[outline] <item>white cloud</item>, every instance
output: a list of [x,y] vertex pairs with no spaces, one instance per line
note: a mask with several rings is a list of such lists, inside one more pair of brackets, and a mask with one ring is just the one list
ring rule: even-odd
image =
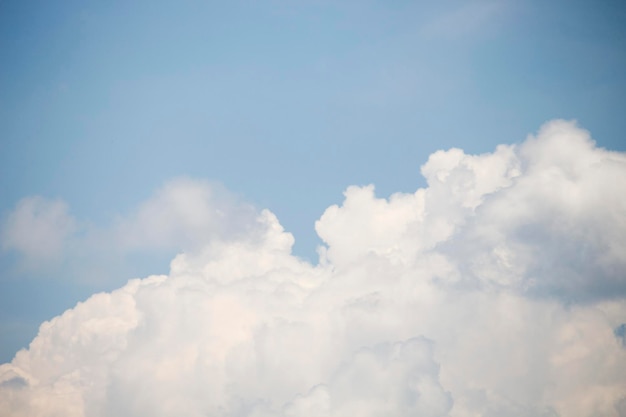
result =
[[486,198],[455,242],[451,242],[452,249],[463,253],[463,266],[466,278],[472,277],[483,283],[510,286],[540,296],[557,296],[569,301],[579,301],[610,296],[626,297],[626,216],[626,184],[623,180],[626,163],[626,155],[595,148],[588,133],[564,121],[557,121],[545,125],[536,137],[531,137],[518,148],[515,158],[524,171],[510,186]]
[[[318,266],[303,262],[291,254],[292,236],[284,231],[272,212],[243,209],[243,229],[236,221],[217,231],[219,238],[173,259],[169,275],[134,280],[115,292],[97,294],[43,325],[28,349],[19,352],[11,363],[0,366],[0,408],[10,416],[246,416],[250,417],[377,416],[521,416],[624,417],[626,370],[623,325],[626,320],[624,261],[626,156],[596,148],[586,132],[567,122],[554,121],[519,146],[499,146],[494,153],[474,156],[456,149],[433,154],[422,169],[429,186],[412,194],[396,194],[387,200],[376,198],[373,187],[349,187],[343,205],[330,207],[315,225],[326,245]],[[215,230],[209,219],[217,207],[206,194],[180,195],[166,188],[134,216],[137,229],[157,227],[162,217],[178,219],[152,236],[155,241],[167,243],[168,239],[195,242],[176,231],[190,218],[191,230]]]
[[414,416],[433,417],[447,415],[453,405],[450,394],[444,391],[438,379],[439,367],[433,359],[431,343],[424,339],[415,338],[406,341],[363,348],[353,354],[334,372],[328,385],[317,385],[307,395],[297,397],[283,408],[282,415],[291,417],[338,416]]
[[1,236],[3,250],[14,250],[22,254],[27,260],[26,264],[46,264],[50,262],[59,260],[63,253],[67,240],[76,231],[76,223],[74,219],[68,212],[68,207],[66,203],[60,200],[52,200],[39,197],[28,197],[19,201],[14,209],[5,219]]
[[[50,275],[51,261],[65,260],[66,278],[84,282],[100,282],[113,271],[123,270],[123,260],[127,255],[140,254],[151,254],[156,258],[167,254],[169,260],[177,252],[194,252],[215,241],[239,239],[259,239],[263,232],[262,225],[257,222],[257,213],[253,206],[242,201],[218,184],[185,178],[178,178],[166,183],[149,198],[128,213],[119,215],[108,224],[94,225],[85,220],[79,220],[70,215],[66,202],[35,196],[24,198],[7,217],[1,235],[3,249],[16,251],[22,257],[22,264],[31,269],[43,269]],[[98,270],[103,277],[97,277]]]
[[256,215],[253,207],[237,200],[233,195],[217,184],[184,178],[180,178],[167,183],[149,199],[141,204],[131,214],[119,219],[116,228],[116,239],[120,245],[128,249],[143,250],[154,248],[174,248],[180,250],[188,250],[197,249],[213,239],[230,239],[252,234]]

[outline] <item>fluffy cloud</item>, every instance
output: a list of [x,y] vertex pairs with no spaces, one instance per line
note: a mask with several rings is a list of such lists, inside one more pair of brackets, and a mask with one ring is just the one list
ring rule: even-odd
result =
[[523,170],[523,174],[516,178],[513,184],[492,195],[487,196],[451,247],[464,254],[462,264],[465,278],[487,285],[507,286],[537,296],[552,296],[575,302],[599,298],[626,296],[626,237],[624,233],[626,206],[626,184],[623,180],[626,155],[595,148],[588,133],[562,121],[551,123],[543,127],[536,138],[531,136],[516,152],[515,161]]
[[324,243],[317,266],[292,256],[293,237],[284,231],[273,213],[233,207],[232,223],[198,220],[224,210],[206,195],[192,191],[194,184],[162,192],[138,211],[135,229],[129,226],[129,242],[135,242],[132,230],[152,229],[163,216],[177,219],[172,228],[160,228],[152,238],[157,242],[177,240],[197,242],[177,229],[188,222],[191,230],[218,231],[200,248],[177,255],[168,275],[134,280],[114,292],[97,294],[41,326],[28,350],[19,351],[12,362],[0,366],[0,407],[8,416],[237,416],[258,417],[381,416],[520,417],[524,416],[623,417],[626,409],[626,353],[623,328],[626,321],[625,247],[626,243],[626,155],[596,148],[588,133],[565,121],[551,122],[519,146],[501,146],[488,155],[468,155],[457,149],[434,153],[422,168],[429,187],[386,199],[376,198],[373,186],[347,188],[343,205],[329,207],[315,226]]

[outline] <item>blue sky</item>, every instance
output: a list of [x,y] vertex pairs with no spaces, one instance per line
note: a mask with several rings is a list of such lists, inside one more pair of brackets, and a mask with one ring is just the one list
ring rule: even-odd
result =
[[[497,144],[521,142],[545,122],[554,118],[573,119],[590,132],[600,147],[624,151],[626,80],[626,9],[620,1],[527,1],[425,2],[398,1],[132,2],[32,2],[2,1],[0,7],[0,209],[5,219],[21,199],[32,196],[64,200],[72,216],[85,228],[106,229],[174,178],[185,177],[218,181],[238,198],[275,213],[284,227],[295,235],[295,254],[316,263],[318,239],[313,225],[329,205],[340,203],[346,186],[375,184],[378,196],[386,196],[398,191],[411,192],[425,184],[418,169],[435,150],[459,147],[470,153],[492,152]],[[165,272],[177,247],[127,253],[121,261],[89,256],[79,265],[68,260],[46,268],[31,268],[13,249],[0,253],[0,362],[7,361],[36,334],[38,323],[64,311],[95,291],[111,290],[132,277]],[[107,276],[111,279],[80,279],[89,274]]]

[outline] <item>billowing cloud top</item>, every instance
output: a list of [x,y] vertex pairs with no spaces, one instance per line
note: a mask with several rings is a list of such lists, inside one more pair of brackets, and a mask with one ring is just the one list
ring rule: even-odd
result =
[[[0,408],[6,416],[217,416],[278,417],[419,416],[423,417],[626,416],[626,352],[623,332],[626,313],[626,155],[596,148],[588,133],[567,122],[554,120],[520,145],[498,147],[493,153],[475,156],[456,149],[434,153],[421,169],[429,186],[412,194],[396,194],[387,199],[376,198],[373,186],[347,188],[343,205],[329,207],[315,226],[324,243],[318,266],[304,262],[290,254],[293,240],[271,212],[208,204],[209,184],[173,183],[137,213],[139,220],[128,226],[127,245],[137,244],[149,229],[156,245],[174,239],[196,241],[196,235],[185,235],[185,224],[212,236],[207,244],[179,255],[172,261],[170,274],[131,281],[114,292],[97,294],[43,325],[28,350],[19,351],[12,362],[0,366]],[[154,230],[155,220],[172,213],[180,227]],[[15,237],[11,245],[29,246]]]

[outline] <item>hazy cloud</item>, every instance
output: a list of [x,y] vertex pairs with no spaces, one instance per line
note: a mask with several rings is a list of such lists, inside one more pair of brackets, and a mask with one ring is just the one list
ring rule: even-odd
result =
[[493,27],[494,23],[504,18],[509,10],[513,7],[513,2],[504,0],[480,0],[478,1],[462,2],[455,8],[449,9],[442,13],[430,19],[420,30],[421,34],[427,38],[442,38],[456,39],[474,35],[484,32],[489,26]]
[[191,250],[196,249],[214,239],[231,239],[253,234],[256,212],[252,206],[240,201],[231,193],[218,184],[184,178],[180,178],[167,183],[146,201],[141,203],[131,214],[119,219],[116,225],[116,241],[124,248],[140,250],[163,248],[174,248],[180,250]]
[[179,178],[167,182],[149,198],[127,213],[120,214],[105,225],[90,224],[87,219],[76,219],[69,212],[67,204],[60,200],[52,200],[39,196],[25,197],[6,218],[1,236],[3,250],[15,250],[22,257],[22,263],[32,269],[49,269],[52,261],[65,260],[69,270],[85,275],[70,278],[80,281],[94,280],[94,268],[104,275],[117,269],[112,264],[120,264],[125,256],[137,253],[161,255],[168,252],[171,256],[180,251],[193,252],[216,240],[251,239],[259,238],[260,234],[256,211],[252,205],[241,201],[233,194],[217,183],[186,178]]
[[[247,206],[221,206],[204,187],[193,182],[164,188],[134,214],[125,229],[163,245],[171,240],[196,243],[196,237],[180,233],[179,228],[219,236],[196,249],[179,254],[172,262],[169,274],[132,281],[114,292],[97,294],[43,325],[28,350],[19,351],[11,363],[0,365],[0,408],[10,416],[244,416],[253,417],[374,416],[521,416],[618,417],[623,416],[626,361],[622,330],[626,314],[624,263],[626,155],[596,148],[588,133],[567,121],[550,122],[520,145],[502,146],[487,155],[468,155],[458,149],[434,153],[422,168],[429,187],[384,199],[376,197],[373,186],[347,188],[343,204],[329,207],[315,226],[324,243],[317,266],[292,256],[293,238],[269,211],[254,212]],[[218,209],[235,212],[232,223],[212,224]],[[169,226],[160,227],[161,218],[174,219]]]
[[1,235],[2,246],[3,250],[12,250],[16,251],[26,258],[25,265],[32,266],[46,264],[53,261],[58,261],[62,256],[67,240],[76,230],[76,220],[69,214],[67,204],[61,200],[55,200],[37,196],[25,198],[19,201],[13,211],[9,213],[4,222]]

